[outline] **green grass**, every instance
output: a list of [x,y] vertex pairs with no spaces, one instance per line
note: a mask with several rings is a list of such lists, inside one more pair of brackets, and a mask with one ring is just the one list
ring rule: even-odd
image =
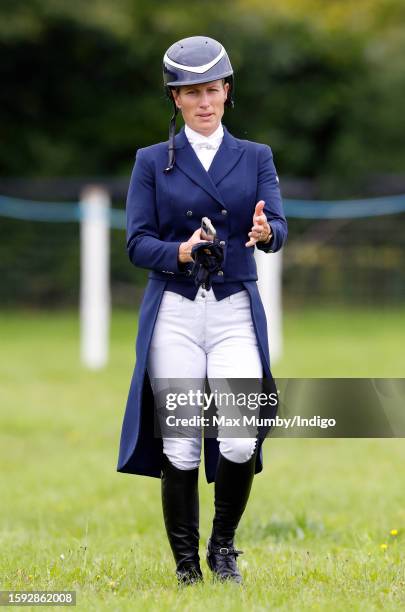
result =
[[[121,312],[113,315],[110,365],[98,373],[83,370],[78,363],[78,322],[74,313],[55,314],[22,312],[2,314],[0,322],[1,354],[0,391],[1,422],[0,455],[2,478],[0,512],[0,577],[2,589],[76,589],[79,610],[202,610],[219,608],[223,610],[399,610],[405,607],[405,490],[404,483],[405,447],[403,440],[269,439],[264,444],[264,471],[255,478],[252,494],[238,532],[236,545],[246,552],[239,558],[245,586],[212,584],[204,559],[205,584],[178,591],[174,575],[174,565],[164,531],[158,479],[119,474],[115,470],[121,424],[134,359],[135,313]],[[285,348],[283,360],[274,369],[275,376],[345,376],[404,377],[405,311],[313,310],[285,314]],[[213,490],[201,472],[201,557],[209,534],[213,508]],[[395,527],[399,535],[389,535]]]

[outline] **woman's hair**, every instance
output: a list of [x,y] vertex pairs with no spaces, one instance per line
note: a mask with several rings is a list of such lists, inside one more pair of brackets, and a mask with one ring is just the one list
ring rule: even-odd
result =
[[[170,89],[176,91],[178,94],[180,91],[181,87],[192,87],[187,85],[181,85],[183,86],[170,87]],[[224,87],[226,80],[226,78],[221,78],[223,79],[217,79],[220,80],[222,82],[222,86]]]

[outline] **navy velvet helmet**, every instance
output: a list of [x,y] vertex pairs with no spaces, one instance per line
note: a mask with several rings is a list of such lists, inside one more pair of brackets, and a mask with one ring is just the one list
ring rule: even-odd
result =
[[169,135],[169,162],[165,172],[169,172],[173,168],[175,159],[174,154],[174,141],[176,126],[176,117],[178,110],[170,89],[184,85],[191,85],[209,82],[222,79],[229,83],[229,88],[226,102],[227,106],[233,107],[234,103],[232,96],[234,87],[233,70],[228,56],[223,46],[217,41],[211,38],[202,36],[194,36],[179,41],[170,46],[163,57],[163,77],[166,93],[173,103],[174,112],[170,122]]

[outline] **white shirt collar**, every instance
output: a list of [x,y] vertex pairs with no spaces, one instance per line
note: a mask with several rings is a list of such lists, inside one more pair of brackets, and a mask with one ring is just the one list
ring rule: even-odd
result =
[[222,141],[224,133],[222,123],[220,123],[218,127],[211,135],[207,137],[197,132],[185,124],[185,133],[187,138],[192,146],[198,143],[208,143],[215,146],[219,147]]

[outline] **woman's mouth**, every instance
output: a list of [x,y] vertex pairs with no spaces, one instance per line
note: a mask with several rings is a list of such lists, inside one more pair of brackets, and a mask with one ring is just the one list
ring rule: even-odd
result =
[[198,116],[205,119],[206,118],[207,118],[211,117],[213,113],[206,113],[197,115]]

